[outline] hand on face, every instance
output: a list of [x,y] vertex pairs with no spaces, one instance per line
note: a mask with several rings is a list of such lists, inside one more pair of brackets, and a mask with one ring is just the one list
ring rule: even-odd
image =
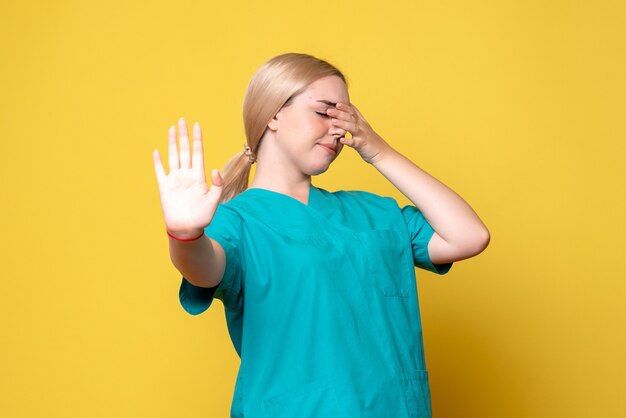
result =
[[352,138],[348,138],[344,137],[340,138],[341,143],[355,149],[359,154],[363,160],[371,164],[382,155],[380,154],[389,146],[371,127],[359,111],[354,105],[339,102],[335,108],[327,109],[327,114],[332,117],[331,123],[335,126],[351,133]]

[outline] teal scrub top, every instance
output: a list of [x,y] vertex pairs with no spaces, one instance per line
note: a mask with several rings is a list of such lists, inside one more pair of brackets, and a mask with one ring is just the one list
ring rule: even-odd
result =
[[424,352],[414,266],[439,274],[447,273],[452,264],[435,265],[430,261],[427,246],[434,231],[417,208],[411,205],[400,208],[394,199],[362,191],[329,192],[311,185],[308,205],[281,193],[259,188],[248,189],[229,201],[219,205],[212,221],[205,229],[205,234],[220,243],[227,255],[224,278],[216,288],[195,287],[183,277],[179,294],[180,302],[187,312],[196,315],[206,310],[216,297],[223,302],[229,335],[241,361],[232,401],[231,417],[268,418],[373,417],[431,417],[431,402]]

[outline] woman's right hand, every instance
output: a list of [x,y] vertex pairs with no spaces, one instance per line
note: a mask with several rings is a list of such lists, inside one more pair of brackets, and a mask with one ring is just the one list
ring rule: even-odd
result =
[[176,128],[172,125],[169,130],[168,147],[170,172],[166,176],[158,149],[153,150],[153,157],[160,195],[161,204],[167,231],[177,237],[184,238],[194,238],[201,234],[206,226],[210,223],[218,206],[222,192],[223,181],[217,169],[213,169],[211,173],[212,186],[208,188],[205,175],[203,156],[202,134],[199,124],[195,123],[193,127],[193,153],[190,158],[190,144],[185,120],[181,118],[178,123],[180,144],[180,157],[177,150],[176,137]]

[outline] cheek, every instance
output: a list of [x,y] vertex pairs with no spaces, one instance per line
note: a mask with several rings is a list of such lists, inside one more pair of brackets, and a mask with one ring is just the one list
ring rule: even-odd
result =
[[317,140],[322,137],[327,135],[330,128],[330,122],[326,121],[321,118],[311,119],[307,121],[300,127],[300,131],[303,135],[303,136],[312,140]]
[[329,130],[331,126],[330,119],[326,119],[319,117],[316,118],[311,121],[311,126],[317,131],[322,131]]

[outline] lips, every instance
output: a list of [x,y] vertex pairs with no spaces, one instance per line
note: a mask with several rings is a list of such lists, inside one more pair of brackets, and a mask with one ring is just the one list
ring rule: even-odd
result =
[[337,146],[334,144],[317,144],[321,146],[333,155],[336,155],[337,151]]

